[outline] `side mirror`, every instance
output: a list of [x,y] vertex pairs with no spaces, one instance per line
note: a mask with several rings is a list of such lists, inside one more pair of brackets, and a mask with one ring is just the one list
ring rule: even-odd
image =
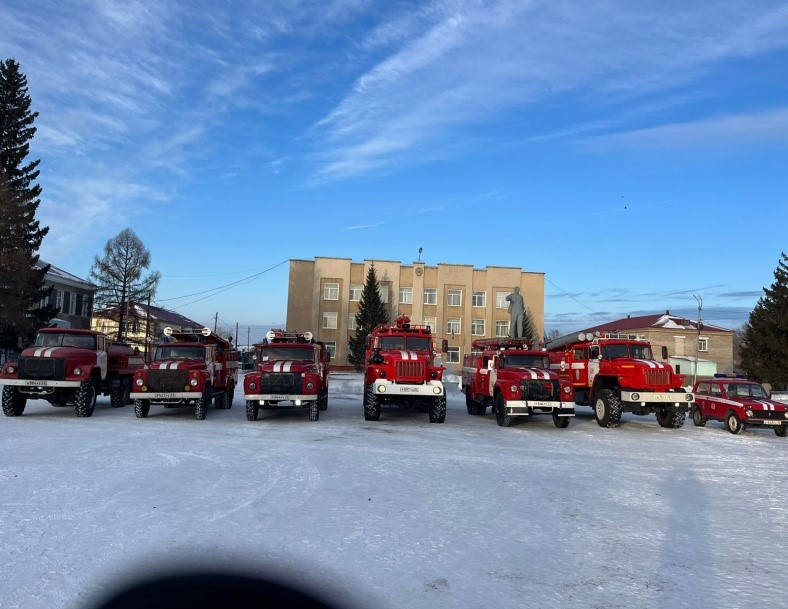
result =
[[447,353],[448,351],[448,341],[447,339],[443,339],[441,345],[442,354],[443,353]]
[[662,345],[661,352],[662,358],[663,360],[667,360],[668,358],[668,351],[667,346]]

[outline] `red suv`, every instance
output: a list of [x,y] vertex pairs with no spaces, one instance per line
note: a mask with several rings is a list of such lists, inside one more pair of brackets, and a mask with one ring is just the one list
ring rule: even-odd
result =
[[691,410],[693,422],[696,426],[703,427],[708,420],[722,421],[729,432],[737,434],[747,427],[771,427],[777,436],[785,437],[788,431],[788,405],[770,399],[769,394],[762,385],[738,376],[717,374],[714,378],[699,381],[694,385],[695,403]]

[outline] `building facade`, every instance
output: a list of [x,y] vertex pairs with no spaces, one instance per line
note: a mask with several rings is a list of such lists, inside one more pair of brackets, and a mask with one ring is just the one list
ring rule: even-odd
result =
[[[53,288],[47,302],[60,310],[51,322],[61,327],[81,329],[89,329],[91,325],[91,319],[93,304],[93,297],[98,287],[51,264],[49,270],[45,275],[44,284]],[[39,260],[37,266],[41,268],[49,263]],[[42,306],[48,303],[41,302]]]
[[674,315],[667,311],[663,314],[657,314],[624,318],[580,331],[583,332],[617,333],[634,334],[651,342],[655,357],[661,359],[662,346],[668,347],[668,360],[678,374],[686,374],[691,381],[694,376],[711,376],[716,373],[733,373],[733,331],[703,322],[699,329],[697,321]]
[[369,267],[374,264],[382,298],[389,308],[390,320],[402,315],[408,315],[414,324],[429,325],[437,338],[448,340],[449,350],[442,358],[447,367],[459,368],[463,355],[470,352],[473,339],[508,336],[510,319],[506,297],[518,285],[535,328],[536,338],[542,339],[544,329],[544,273],[524,271],[520,268],[491,266],[479,270],[470,265],[439,263],[433,267],[421,262],[406,264],[397,261],[373,260],[354,262],[348,258],[317,257],[313,260],[291,260],[288,292],[287,330],[312,331],[317,340],[325,342],[336,365],[348,366],[348,342],[355,329],[355,318]]

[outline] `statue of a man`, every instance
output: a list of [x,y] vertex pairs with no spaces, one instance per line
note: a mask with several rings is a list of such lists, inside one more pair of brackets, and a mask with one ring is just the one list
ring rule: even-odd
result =
[[513,293],[506,296],[506,299],[509,303],[508,311],[510,315],[510,320],[509,337],[516,338],[523,338],[523,321],[525,310],[523,297],[520,294],[520,289],[518,285],[513,288]]

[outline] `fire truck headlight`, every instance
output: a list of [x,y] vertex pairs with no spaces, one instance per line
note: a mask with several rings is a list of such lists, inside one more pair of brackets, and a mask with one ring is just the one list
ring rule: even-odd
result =
[[195,378],[194,378],[190,380],[190,384],[192,387],[196,387],[198,384],[198,380]]
[[564,386],[563,390],[565,394],[569,395],[571,392],[571,390],[569,386]]
[[16,370],[14,366],[13,367],[12,365],[7,367],[6,372],[10,374],[13,374],[15,371]]
[[513,384],[510,387],[510,392],[514,394],[516,394],[518,391],[518,386]]
[[75,367],[72,372],[73,372],[73,375],[78,376],[82,375],[82,371],[80,367]]
[[378,386],[378,392],[381,393],[385,393],[386,391],[386,387],[385,385],[382,385]]
[[252,381],[248,383],[248,388],[251,390],[255,390],[256,388],[256,383],[253,381]]
[[754,416],[754,411],[750,409],[746,410],[746,416],[751,418],[752,417]]
[[304,337],[306,341],[311,341],[313,337],[313,335],[311,332],[307,331],[308,332],[304,332]]
[[433,387],[433,393],[437,395],[442,393],[442,388],[437,386],[435,387]]
[[784,418],[788,419],[788,411],[787,411],[785,412],[784,413]]
[[638,393],[632,393],[631,396],[631,400],[636,402],[639,401],[640,401],[640,397]]
[[690,402],[693,400],[693,395],[691,394],[686,394],[685,397],[685,401]]
[[314,388],[314,383],[310,381],[306,383],[306,388],[309,390],[313,390]]
[[141,387],[144,383],[143,379],[141,378],[137,378],[135,382],[135,384],[139,387]]

